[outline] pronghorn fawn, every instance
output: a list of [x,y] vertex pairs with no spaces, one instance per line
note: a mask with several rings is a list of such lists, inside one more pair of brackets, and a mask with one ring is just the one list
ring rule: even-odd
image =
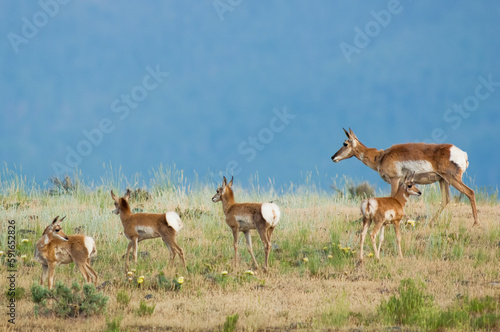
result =
[[350,128],[348,132],[344,129],[347,138],[340,149],[332,156],[332,161],[336,163],[354,156],[366,165],[379,173],[383,180],[391,184],[391,196],[394,196],[398,188],[398,183],[403,176],[404,171],[415,172],[415,184],[430,184],[438,181],[442,195],[442,201],[440,207],[431,220],[432,224],[450,201],[449,185],[451,185],[470,199],[474,221],[474,226],[479,225],[474,191],[462,182],[462,177],[468,166],[468,157],[466,152],[451,144],[437,144],[415,143],[398,144],[384,150],[379,150],[367,147],[361,143]]
[[62,264],[68,264],[74,262],[78,267],[84,278],[86,283],[92,282],[96,284],[98,278],[97,274],[90,265],[90,258],[96,256],[97,252],[95,242],[92,237],[81,235],[72,235],[68,236],[62,231],[61,222],[65,217],[59,220],[57,216],[49,226],[45,229],[41,238],[37,241],[35,249],[35,259],[42,264],[43,271],[42,272],[40,283],[42,286],[48,280],[48,288],[52,289],[54,282],[54,277],[55,267]]
[[[360,259],[363,260],[363,248],[365,239],[368,229],[373,221],[374,227],[370,235],[372,242],[375,255],[378,260],[380,256],[381,245],[384,239],[384,229],[385,225],[390,223],[394,224],[397,242],[399,257],[403,258],[401,247],[401,237],[399,229],[400,222],[404,214],[403,210],[407,200],[410,195],[420,196],[422,194],[415,185],[414,180],[414,174],[407,173],[399,182],[395,195],[391,197],[371,198],[363,200],[361,204],[361,212],[363,215],[363,227],[361,237]],[[376,243],[376,235],[380,232],[378,249]]]
[[128,271],[129,265],[129,252],[133,250],[134,263],[137,263],[138,242],[149,239],[161,237],[163,241],[170,251],[170,257],[169,268],[173,265],[175,256],[178,254],[185,270],[186,268],[183,249],[177,244],[176,239],[177,232],[183,227],[180,217],[176,212],[158,213],[139,213],[133,214],[130,208],[129,201],[131,190],[127,190],[126,194],[119,199],[111,190],[111,196],[115,203],[115,208],[114,213],[119,215],[124,229],[124,234],[130,242],[127,247],[126,256],[126,271]]
[[265,251],[265,256],[264,271],[267,271],[269,255],[271,250],[271,236],[280,218],[280,211],[278,206],[273,203],[235,203],[232,187],[233,183],[233,177],[228,184],[224,176],[222,186],[218,188],[215,195],[212,199],[214,203],[222,201],[223,209],[227,225],[231,228],[233,235],[233,245],[235,253],[234,262],[234,267],[238,267],[238,243],[239,231],[244,233],[248,250],[252,258],[255,269],[259,268],[253,252],[250,230],[256,229],[262,241]]

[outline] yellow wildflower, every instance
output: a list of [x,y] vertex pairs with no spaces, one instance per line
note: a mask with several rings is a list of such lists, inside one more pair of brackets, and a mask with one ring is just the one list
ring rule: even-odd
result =
[[182,284],[184,282],[184,278],[182,276],[178,278],[177,281],[178,284]]

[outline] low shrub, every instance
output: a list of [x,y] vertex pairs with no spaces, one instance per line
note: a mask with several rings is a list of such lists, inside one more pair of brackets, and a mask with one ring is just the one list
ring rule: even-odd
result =
[[70,289],[61,282],[57,282],[54,290],[49,290],[40,285],[34,284],[31,288],[31,292],[32,298],[35,303],[35,313],[45,315],[54,315],[60,317],[76,317],[81,316],[88,317],[96,314],[105,312],[106,306],[109,298],[97,291],[94,285],[90,284],[85,284],[82,289],[75,281]]

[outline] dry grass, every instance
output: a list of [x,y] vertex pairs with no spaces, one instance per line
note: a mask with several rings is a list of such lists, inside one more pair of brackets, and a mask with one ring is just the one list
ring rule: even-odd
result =
[[[122,256],[125,252],[127,241],[123,236],[119,217],[111,214],[112,201],[107,192],[83,198],[74,195],[29,199],[20,207],[0,210],[3,221],[0,232],[6,234],[6,220],[16,219],[17,243],[24,237],[31,241],[20,251],[28,255],[27,261],[19,266],[16,276],[16,287],[26,288],[26,296],[17,302],[15,329],[25,331],[67,331],[93,331],[106,329],[106,319],[122,316],[121,330],[220,330],[228,315],[239,314],[237,329],[254,330],[295,330],[350,329],[368,324],[371,329],[384,328],[383,323],[369,319],[376,314],[376,305],[396,292],[401,279],[410,278],[424,281],[428,292],[434,296],[438,307],[448,307],[461,295],[480,297],[488,295],[500,297],[500,270],[498,266],[500,255],[500,210],[497,203],[479,203],[480,227],[472,227],[473,220],[469,204],[453,202],[445,211],[435,227],[429,227],[427,217],[437,207],[437,203],[428,203],[421,199],[412,199],[405,212],[417,221],[415,227],[402,225],[403,260],[397,258],[394,230],[387,229],[380,262],[367,258],[363,264],[358,264],[360,220],[359,202],[312,194],[282,195],[277,202],[283,209],[282,219],[274,234],[273,241],[277,246],[271,254],[269,274],[258,271],[254,277],[244,275],[251,262],[242,239],[240,268],[236,271],[230,266],[233,255],[231,234],[223,219],[222,207],[209,202],[214,191],[207,187],[190,196],[181,192],[166,192],[142,202],[132,203],[132,207],[141,207],[146,213],[178,209],[183,213],[184,229],[179,233],[178,242],[186,253],[188,272],[182,271],[179,262],[175,270],[165,272],[169,279],[182,275],[186,279],[180,291],[157,289],[155,279],[168,263],[168,252],[159,238],[139,243],[139,250],[150,254],[136,264],[137,274],[144,274],[146,281],[140,287],[126,278]],[[109,298],[107,313],[97,317],[72,319],[34,316],[34,305],[29,296],[30,285],[38,282],[42,267],[33,261],[33,244],[55,215],[67,215],[65,234],[74,234],[78,227],[95,238],[99,255],[93,264],[102,282],[111,282],[103,291]],[[69,286],[74,279],[82,281],[81,275],[72,264],[56,268],[56,278]],[[146,302],[157,306],[151,316],[138,317],[136,313],[140,301],[149,293],[154,296]],[[263,251],[260,239],[254,234],[254,249],[258,262],[263,263]],[[132,296],[130,303],[124,306],[117,302],[116,294],[122,289]],[[239,198],[245,195],[236,193],[238,201],[271,199],[265,196]],[[344,247],[350,247],[357,252],[344,254],[337,248],[339,243]],[[12,328],[3,314],[0,330]],[[3,309],[7,300],[2,286],[0,300]],[[2,264],[0,278],[6,280],[6,267]],[[220,274],[223,270],[230,271],[225,280]],[[5,250],[6,239],[2,238],[0,250]],[[36,234],[19,232],[24,229],[34,230]],[[366,251],[371,252],[370,244],[367,240]]]

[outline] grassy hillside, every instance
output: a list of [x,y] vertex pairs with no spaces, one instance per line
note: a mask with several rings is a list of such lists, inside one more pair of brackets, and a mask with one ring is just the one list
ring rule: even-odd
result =
[[[404,259],[398,259],[394,231],[388,227],[379,262],[369,257],[359,264],[360,198],[323,192],[306,185],[280,192],[255,186],[250,191],[234,186],[235,197],[238,202],[274,201],[282,208],[282,218],[274,233],[269,274],[259,270],[251,272],[251,259],[245,247],[244,240],[240,240],[240,267],[232,269],[233,252],[231,232],[225,223],[221,205],[210,202],[217,185],[213,183],[186,184],[181,172],[159,169],[155,181],[131,202],[131,207],[144,212],[163,212],[175,210],[180,214],[185,226],[178,235],[178,243],[184,250],[188,268],[185,272],[177,260],[175,269],[167,270],[169,253],[159,238],[139,243],[139,259],[131,276],[125,272],[123,255],[127,245],[119,217],[110,212],[114,207],[108,190],[125,191],[119,185],[133,180],[110,175],[97,186],[75,181],[65,189],[63,182],[58,191],[49,193],[16,173],[8,171],[3,173],[0,212],[0,251],[7,252],[8,220],[15,220],[17,260],[15,286],[26,291],[16,302],[16,330],[76,330],[91,331],[118,328],[131,331],[159,328],[198,330],[266,330],[278,329],[298,330],[349,329],[358,327],[381,328],[389,326],[418,326],[425,329],[471,330],[481,328],[500,329],[500,239],[499,208],[496,195],[478,195],[479,227],[474,227],[469,203],[455,199],[440,217],[437,225],[430,227],[428,217],[437,209],[440,197],[436,186],[420,186],[424,196],[410,199],[406,212],[416,225],[402,224],[402,244]],[[67,216],[63,223],[65,234],[85,233],[95,239],[99,255],[91,263],[99,275],[99,291],[109,298],[106,310],[91,318],[64,319],[37,312],[29,289],[40,281],[41,267],[33,258],[34,243],[56,215]],[[69,287],[75,280],[82,285],[83,278],[74,264],[56,267],[56,280]],[[263,263],[263,247],[255,232],[253,240],[257,262]],[[3,281],[8,275],[6,254],[1,257],[0,277]],[[0,302],[4,308],[8,302],[5,284],[0,295]],[[11,326],[3,314],[0,329]],[[365,245],[366,253],[373,252],[368,239]]]

